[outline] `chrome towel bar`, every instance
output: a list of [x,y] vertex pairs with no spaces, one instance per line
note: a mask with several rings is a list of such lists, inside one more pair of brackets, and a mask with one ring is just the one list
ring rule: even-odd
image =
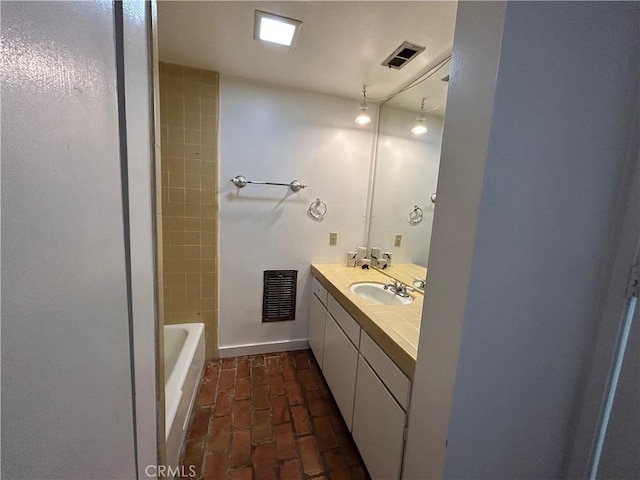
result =
[[253,181],[247,180],[245,176],[239,175],[230,180],[236,187],[241,188],[249,184],[273,185],[274,186],[285,186],[290,187],[292,191],[297,192],[302,189],[307,187],[307,185],[303,184],[298,180],[294,180],[289,183],[264,182],[262,181]]

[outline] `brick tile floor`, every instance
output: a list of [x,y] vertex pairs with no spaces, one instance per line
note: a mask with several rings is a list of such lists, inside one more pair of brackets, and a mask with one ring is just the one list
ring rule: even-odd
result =
[[199,480],[236,480],[370,479],[351,437],[310,350],[222,359],[206,363],[199,394],[191,416],[182,464],[188,473],[190,466],[194,466]]

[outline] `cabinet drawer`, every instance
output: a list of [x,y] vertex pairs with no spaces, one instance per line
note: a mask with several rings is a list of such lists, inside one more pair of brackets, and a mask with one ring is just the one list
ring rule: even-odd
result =
[[353,344],[359,349],[360,337],[360,333],[361,329],[360,326],[338,302],[330,294],[328,297],[328,310],[331,315],[346,334]]
[[360,352],[383,382],[391,393],[402,407],[407,410],[409,402],[411,386],[411,382],[393,362],[368,335],[367,333],[362,332],[361,337]]
[[315,295],[319,298],[323,305],[327,305],[328,292],[322,284],[314,276],[312,279],[312,290]]

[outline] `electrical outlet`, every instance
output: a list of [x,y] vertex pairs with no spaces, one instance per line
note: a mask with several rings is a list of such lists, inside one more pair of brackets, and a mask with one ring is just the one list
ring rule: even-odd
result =
[[395,236],[394,246],[396,247],[400,247],[401,246],[402,236],[403,235],[397,234]]
[[337,236],[338,236],[337,232],[331,232],[329,238],[329,245],[335,246],[336,244],[337,246]]

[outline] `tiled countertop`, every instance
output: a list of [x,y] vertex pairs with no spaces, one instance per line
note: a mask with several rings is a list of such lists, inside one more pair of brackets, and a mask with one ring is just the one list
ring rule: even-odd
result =
[[[415,292],[410,294],[414,300],[410,305],[381,305],[375,304],[356,295],[349,290],[350,286],[356,282],[372,282],[389,283],[388,276],[376,270],[363,270],[359,268],[347,267],[340,264],[311,264],[312,273],[338,302],[359,324],[409,378],[413,379],[416,363],[420,324],[423,302],[423,295]],[[403,270],[401,265],[395,265],[391,268],[398,267],[398,271]],[[394,271],[389,270],[388,275],[394,276]]]

